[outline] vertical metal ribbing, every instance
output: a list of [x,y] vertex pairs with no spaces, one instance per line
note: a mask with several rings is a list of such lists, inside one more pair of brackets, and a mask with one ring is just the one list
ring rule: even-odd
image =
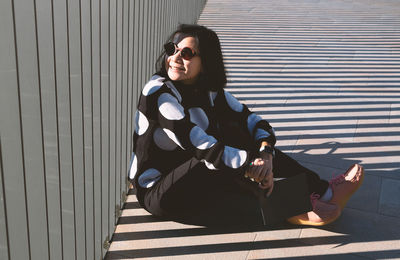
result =
[[125,199],[127,174],[133,145],[134,119],[137,101],[143,86],[155,71],[155,64],[166,38],[176,27],[178,22],[191,23],[198,5],[195,0],[186,1],[180,0],[109,0],[66,0],[60,1],[38,0],[12,0],[0,2],[1,23],[0,62],[1,82],[10,87],[2,88],[0,107],[2,139],[0,145],[0,226],[3,231],[0,235],[0,259],[98,259],[104,256]]

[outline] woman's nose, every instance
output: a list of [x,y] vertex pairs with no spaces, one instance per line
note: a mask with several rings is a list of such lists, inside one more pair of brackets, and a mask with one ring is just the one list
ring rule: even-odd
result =
[[169,57],[175,62],[182,61],[182,58],[180,54],[180,51],[177,51],[177,52]]

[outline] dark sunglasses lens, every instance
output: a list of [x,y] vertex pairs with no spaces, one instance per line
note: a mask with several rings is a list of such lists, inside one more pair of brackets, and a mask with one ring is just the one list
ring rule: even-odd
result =
[[164,47],[166,54],[169,56],[173,55],[175,52],[175,44],[171,42],[170,42],[166,44],[165,43]]
[[194,55],[194,54],[190,48],[186,47],[181,50],[181,54],[182,58],[187,59],[185,60],[190,60]]

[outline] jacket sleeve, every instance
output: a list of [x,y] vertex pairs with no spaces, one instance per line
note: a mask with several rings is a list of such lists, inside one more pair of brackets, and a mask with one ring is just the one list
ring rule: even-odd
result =
[[201,128],[190,121],[190,113],[186,112],[181,103],[180,96],[165,84],[153,94],[151,100],[147,105],[153,107],[153,119],[157,121],[160,127],[168,136],[168,137],[184,150],[192,152],[195,157],[205,163],[208,168],[213,169],[221,169],[228,168],[240,171],[244,169],[250,162],[253,159],[250,151],[243,150],[225,145],[214,137],[208,134]]
[[246,105],[239,102],[233,95],[228,92],[224,90],[224,95],[223,96],[227,105],[228,109],[227,113],[230,113],[230,117],[240,120],[242,125],[246,125],[247,129],[249,133],[253,138],[256,143],[261,143],[262,141],[266,141],[273,146],[274,146],[276,142],[276,138],[274,130],[270,124],[265,120],[264,120],[258,115],[250,111]]

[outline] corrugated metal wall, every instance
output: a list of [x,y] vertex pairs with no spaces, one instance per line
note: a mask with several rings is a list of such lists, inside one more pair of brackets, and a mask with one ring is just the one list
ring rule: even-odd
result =
[[0,259],[101,259],[105,253],[103,242],[112,235],[127,186],[126,178],[132,146],[133,117],[138,96],[142,87],[154,71],[154,63],[166,38],[176,27],[177,23],[192,23],[196,22],[206,0],[0,0],[0,119]]

